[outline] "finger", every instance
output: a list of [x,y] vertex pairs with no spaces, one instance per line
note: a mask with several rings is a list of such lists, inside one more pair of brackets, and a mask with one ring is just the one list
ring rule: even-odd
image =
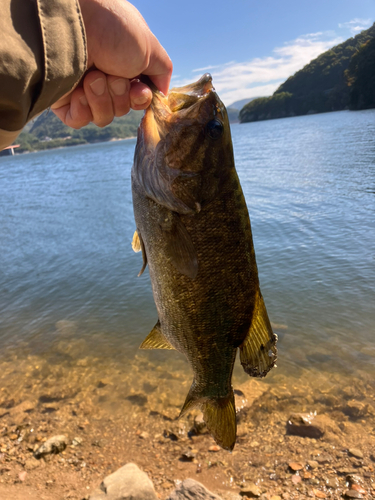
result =
[[115,116],[118,117],[126,115],[130,110],[130,89],[131,85],[129,80],[125,78],[121,78],[111,75],[107,75],[107,83],[110,94],[111,95],[113,111]]
[[151,52],[148,66],[142,72],[150,77],[153,82],[160,91],[167,95],[172,74],[173,68],[172,62],[165,50],[153,34],[153,38]]
[[106,74],[100,71],[91,71],[84,76],[83,87],[93,118],[93,123],[100,127],[103,127],[111,123],[114,117],[114,113],[112,103],[112,99],[108,89]]
[[55,107],[57,103],[52,108],[53,111],[60,120],[68,126],[75,129],[79,129],[87,125],[93,118],[86,96],[82,88],[78,88],[71,93],[70,99],[70,103],[63,105],[59,107]]
[[149,87],[145,84],[141,82],[137,78],[131,82],[130,95],[130,104],[131,108],[135,110],[139,110],[146,109],[151,103],[152,97],[152,93]]

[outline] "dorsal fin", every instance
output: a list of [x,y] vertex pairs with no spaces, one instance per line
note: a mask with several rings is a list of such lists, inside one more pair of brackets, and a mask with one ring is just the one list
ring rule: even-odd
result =
[[171,350],[175,348],[166,340],[161,330],[160,321],[158,321],[144,341],[143,341],[139,349],[167,349]]

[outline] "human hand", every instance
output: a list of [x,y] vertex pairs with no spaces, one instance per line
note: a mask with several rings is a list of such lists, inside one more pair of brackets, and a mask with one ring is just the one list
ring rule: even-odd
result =
[[130,109],[145,109],[151,103],[152,93],[148,86],[134,78],[142,73],[148,75],[153,82],[162,92],[167,93],[172,72],[172,64],[166,52],[152,33],[137,9],[125,0],[79,0],[86,31],[88,59],[88,70],[77,87],[50,107],[66,125],[78,129],[92,122],[101,127],[110,124],[115,116],[122,116],[128,113]]

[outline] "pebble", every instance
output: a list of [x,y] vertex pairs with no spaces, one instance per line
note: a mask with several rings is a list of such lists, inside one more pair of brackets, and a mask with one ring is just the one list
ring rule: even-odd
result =
[[315,496],[316,497],[321,499],[325,499],[326,498],[326,494],[322,491],[314,488],[312,490]]
[[81,445],[83,440],[79,437],[75,437],[74,439],[73,437],[72,444],[73,446],[77,446]]
[[20,481],[23,482],[25,481],[27,473],[26,471],[21,471],[23,472],[20,472],[18,476]]
[[360,499],[364,498],[362,494],[352,489],[351,489],[344,492],[344,498],[355,499]]
[[18,435],[14,433],[13,433],[9,435],[10,440],[16,440],[18,437]]
[[208,450],[208,451],[213,452],[219,452],[221,448],[217,445],[213,445],[209,447]]
[[251,498],[256,498],[261,496],[261,490],[258,486],[253,483],[252,483],[245,485],[240,492],[240,495],[243,496]]
[[40,458],[43,456],[50,454],[56,454],[62,451],[66,448],[68,441],[67,437],[63,435],[57,435],[59,436],[54,436],[45,441],[34,453],[35,458]]
[[149,437],[149,433],[145,431],[144,431],[140,433],[139,436],[142,439],[148,439]]
[[292,479],[293,484],[297,484],[301,482],[302,479],[300,475],[294,474],[291,479]]
[[366,494],[366,490],[361,486],[357,484],[353,484],[351,487],[351,489],[356,491],[362,494]]
[[348,474],[346,477],[346,481],[348,482],[350,486],[354,484],[359,485],[363,483],[363,479],[359,476],[354,474]]
[[339,486],[339,482],[337,478],[335,477],[329,477],[331,478],[327,478],[325,482],[327,487],[334,489],[338,488]]
[[319,467],[319,463],[317,461],[313,460],[310,460],[307,462],[309,467],[313,469],[315,469]]
[[363,459],[363,454],[361,450],[354,448],[350,448],[348,451],[349,455],[353,456],[354,457],[359,459]]
[[296,462],[289,462],[288,465],[293,471],[298,471],[304,468],[304,465],[302,463]]

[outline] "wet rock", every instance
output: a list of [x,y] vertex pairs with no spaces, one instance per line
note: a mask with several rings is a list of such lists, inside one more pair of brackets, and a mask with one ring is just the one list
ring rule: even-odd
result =
[[200,483],[190,478],[183,481],[169,496],[166,500],[221,500],[221,498],[208,490]]
[[325,499],[327,496],[324,492],[315,488],[312,489],[314,495],[316,495],[314,496],[321,499]]
[[193,426],[191,430],[197,434],[203,434],[208,432],[206,424],[203,417],[203,414],[204,413],[200,412],[195,416]]
[[339,482],[337,478],[335,477],[329,477],[331,478],[327,478],[325,481],[326,486],[329,488],[335,489],[339,487]]
[[195,459],[196,455],[196,450],[187,450],[181,454],[181,459],[179,460],[187,462],[191,462]]
[[292,414],[288,420],[287,425],[287,434],[318,439],[324,436],[325,430],[317,417],[314,413],[306,413],[304,414],[301,413],[297,414]]
[[359,485],[363,484],[363,480],[360,476],[353,474],[349,474],[346,476],[346,480],[349,484],[349,486],[353,485],[354,484]]
[[368,413],[369,407],[369,405],[355,400],[350,400],[352,401],[348,401],[342,412],[351,418],[351,419],[356,420],[360,418],[364,418]]
[[67,437],[63,435],[58,435],[50,438],[38,448],[34,453],[34,457],[38,459],[44,456],[51,454],[55,454],[59,453],[65,449],[68,443]]
[[351,487],[351,489],[356,491],[364,495],[366,494],[366,490],[361,486],[357,484],[353,484]]
[[308,461],[308,465],[311,469],[315,469],[319,467],[319,463],[315,460],[310,460]]
[[258,486],[253,483],[249,483],[251,484],[244,485],[244,486],[240,492],[240,495],[245,497],[252,498],[257,498],[261,496],[261,490]]
[[358,459],[363,459],[363,454],[361,450],[354,448],[350,448],[348,451],[349,455]]
[[305,466],[301,463],[297,462],[289,462],[288,464],[289,468],[293,470],[294,471],[298,471],[303,469],[304,467]]
[[351,499],[361,499],[365,497],[360,493],[352,489],[351,489],[344,492],[344,498]]
[[158,500],[152,483],[146,473],[142,471],[134,463],[129,463],[105,478],[101,484],[99,489],[94,492],[89,496],[89,500]]

